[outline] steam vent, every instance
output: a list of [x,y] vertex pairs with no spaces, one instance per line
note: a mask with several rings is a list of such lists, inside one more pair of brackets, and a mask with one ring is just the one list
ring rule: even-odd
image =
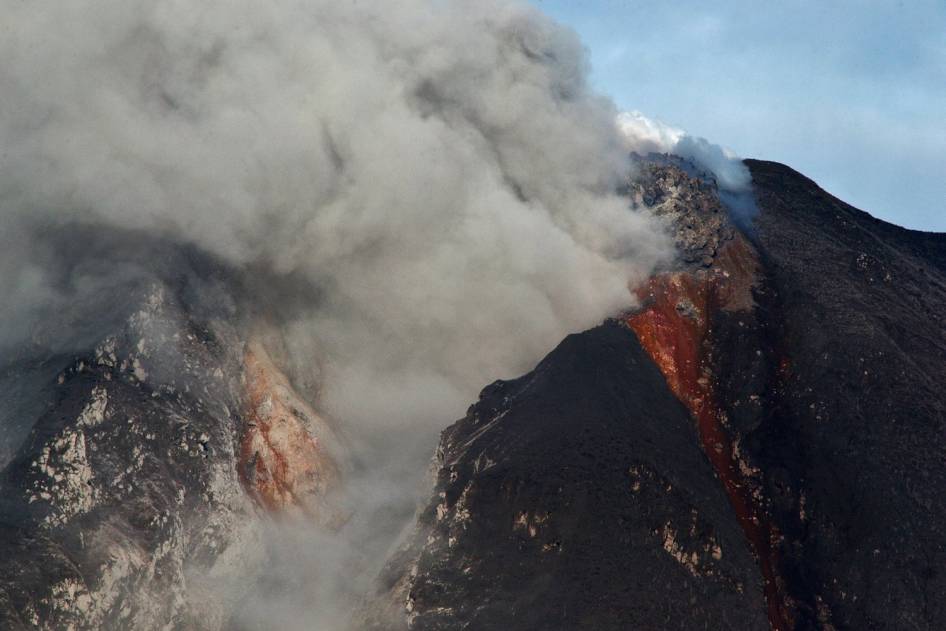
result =
[[[393,487],[363,482],[371,463],[356,456],[341,422],[322,409],[320,388],[295,380],[291,344],[277,332],[298,306],[274,299],[276,280],[241,281],[227,266],[186,246],[137,235],[115,256],[137,261],[146,251],[153,280],[130,285],[125,300],[80,352],[61,350],[39,358],[15,357],[0,374],[5,406],[29,422],[9,437],[0,486],[0,629],[19,630],[318,628],[297,615],[311,597],[341,603],[325,628],[382,631],[518,630],[936,631],[946,627],[946,236],[909,231],[884,223],[832,197],[808,179],[780,164],[749,160],[756,210],[734,222],[713,177],[680,157],[653,155],[637,159],[638,176],[625,188],[630,210],[650,208],[674,240],[678,257],[633,290],[640,306],[563,340],[528,374],[488,385],[464,417],[443,430],[419,509],[365,514],[353,497],[389,498]],[[378,520],[398,525],[390,539],[375,544],[367,534]],[[83,262],[100,259],[92,233],[81,239]],[[323,573],[346,571],[357,579],[327,584]],[[273,596],[299,583],[298,602]],[[280,574],[277,567],[306,566],[308,574]],[[79,247],[71,236],[62,240],[63,251]]]

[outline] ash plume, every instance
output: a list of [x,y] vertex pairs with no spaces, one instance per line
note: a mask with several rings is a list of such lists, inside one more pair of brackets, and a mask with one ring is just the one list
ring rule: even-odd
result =
[[[294,378],[319,387],[314,403],[343,426],[365,466],[351,484],[367,515],[386,502],[407,503],[440,427],[459,416],[483,384],[524,371],[568,333],[589,327],[634,302],[629,290],[674,253],[660,225],[615,193],[630,174],[629,151],[650,146],[618,131],[614,105],[588,87],[586,54],[576,36],[522,3],[495,0],[472,3],[426,0],[380,3],[313,0],[162,2],[83,0],[62,5],[1,0],[5,20],[0,69],[0,228],[2,232],[3,350],[15,349],[44,330],[46,348],[79,348],[98,331],[94,321],[120,302],[126,281],[150,274],[146,251],[133,266],[99,244],[94,275],[71,275],[65,292],[60,271],[71,262],[41,246],[43,234],[79,227],[95,235],[136,233],[198,249],[249,279],[282,277],[301,280],[258,294],[258,300],[295,305],[281,322]],[[42,320],[80,303],[84,321],[41,327]],[[378,529],[395,530],[403,523],[391,518],[358,526],[365,541]]]
[[[388,393],[365,400],[364,389],[440,391],[441,396],[424,396],[423,406],[447,415],[483,381],[523,369],[567,332],[589,326],[628,302],[627,284],[642,279],[669,249],[647,217],[629,212],[614,192],[627,170],[624,140],[615,131],[613,106],[587,88],[585,54],[574,35],[521,4],[411,1],[392,4],[281,0],[275,3],[81,2],[55,7],[40,3],[3,2],[9,28],[2,44],[0,127],[4,148],[0,193],[5,234],[17,230],[23,221],[42,224],[70,220],[136,229],[196,245],[236,266],[253,265],[306,276],[324,292],[321,306],[294,327],[315,338],[338,372],[337,389],[328,389],[342,415],[383,419],[394,403]],[[19,269],[6,281],[19,293],[33,287],[32,300],[43,300],[42,272],[18,255]],[[418,371],[400,384],[405,365]]]

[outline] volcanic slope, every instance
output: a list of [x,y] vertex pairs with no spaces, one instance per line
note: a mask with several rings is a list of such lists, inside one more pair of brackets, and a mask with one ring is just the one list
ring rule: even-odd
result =
[[946,532],[944,413],[946,401],[946,236],[910,231],[884,223],[836,199],[793,170],[771,162],[748,161],[758,213],[739,228],[724,209],[713,177],[674,157],[651,156],[641,161],[642,178],[627,188],[633,200],[663,216],[677,240],[680,261],[639,289],[641,309],[567,339],[527,376],[488,386],[466,416],[444,432],[438,456],[434,494],[419,516],[416,530],[387,566],[369,616],[375,628],[478,629],[940,629],[946,625]]

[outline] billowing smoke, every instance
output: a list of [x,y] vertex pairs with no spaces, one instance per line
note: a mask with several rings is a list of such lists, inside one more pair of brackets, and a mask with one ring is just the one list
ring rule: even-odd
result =
[[751,189],[751,176],[746,166],[732,151],[708,141],[704,138],[692,136],[683,130],[646,116],[637,111],[620,112],[617,119],[618,126],[627,139],[632,150],[675,154],[687,159],[712,172],[715,176],[721,190],[733,193],[741,193]]
[[[589,327],[633,302],[628,289],[673,254],[659,226],[615,193],[629,173],[629,150],[686,149],[705,162],[717,159],[711,148],[677,137],[672,144],[620,133],[613,104],[588,89],[585,54],[575,36],[521,3],[498,0],[366,2],[339,0],[77,1],[57,4],[0,0],[6,25],[0,44],[0,200],[2,349],[30,336],[39,314],[65,310],[110,290],[101,274],[79,282],[64,296],[47,266],[35,230],[74,224],[148,234],[193,246],[242,271],[303,279],[312,294],[284,325],[295,367],[320,366],[318,402],[388,474],[430,451],[438,429],[462,413],[483,384],[526,370],[566,334]],[[296,301],[300,297],[269,294],[266,299]],[[720,181],[738,184],[727,166]],[[107,247],[97,255],[103,265],[110,261]]]
[[638,152],[670,153],[683,157],[703,169],[712,173],[718,184],[720,198],[735,221],[745,229],[751,230],[751,223],[758,211],[752,190],[750,172],[740,158],[730,150],[710,142],[704,138],[690,135],[683,130],[646,116],[636,111],[619,113],[617,120],[619,128],[627,140],[630,150]]
[[[5,225],[25,211],[31,221],[68,218],[145,230],[194,243],[227,261],[304,274],[323,290],[323,305],[299,326],[316,339],[338,377],[326,393],[339,415],[400,423],[393,409],[405,416],[453,414],[484,381],[526,368],[564,334],[593,324],[628,302],[627,284],[641,279],[667,251],[665,242],[644,216],[632,213],[613,192],[626,174],[625,145],[615,130],[613,106],[586,87],[586,58],[575,36],[520,4],[492,1],[465,3],[416,0],[394,3],[281,0],[274,2],[106,2],[42,3],[2,2],[9,29],[0,44],[0,133],[3,143],[0,189]],[[25,264],[7,282],[18,288],[36,287],[36,270]]]

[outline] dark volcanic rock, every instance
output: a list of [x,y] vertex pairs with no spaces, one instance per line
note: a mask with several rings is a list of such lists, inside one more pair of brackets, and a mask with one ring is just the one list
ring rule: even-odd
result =
[[379,628],[407,626],[413,629],[767,629],[760,576],[723,491],[701,451],[692,421],[627,327],[612,322],[568,338],[529,374],[517,380],[489,385],[465,418],[443,433],[435,498],[421,515],[418,531],[385,576],[394,604],[375,621]]
[[915,232],[884,223],[830,196],[811,181],[783,165],[749,160],[761,214],[755,221],[755,239],[763,261],[770,292],[760,298],[771,340],[783,364],[766,400],[768,418],[746,440],[747,449],[764,474],[767,495],[773,498],[773,515],[786,538],[780,547],[786,580],[800,601],[799,628],[878,629],[946,629],[946,442],[943,435],[946,412],[946,236]]

